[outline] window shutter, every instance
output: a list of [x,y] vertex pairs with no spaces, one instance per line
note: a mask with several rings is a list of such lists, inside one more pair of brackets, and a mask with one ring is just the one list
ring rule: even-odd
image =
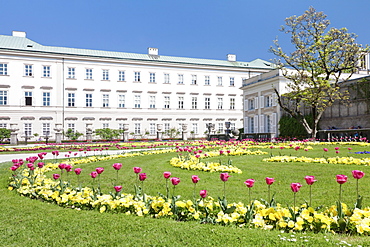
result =
[[264,96],[260,96],[260,107],[261,109],[264,108]]
[[272,96],[272,106],[276,106],[277,104],[277,97],[274,93]]
[[260,115],[260,122],[259,120],[260,131],[258,132],[263,133],[265,132],[264,123],[264,115]]
[[254,133],[258,133],[259,132],[258,129],[258,115],[255,115],[254,118],[254,127],[253,125],[254,129]]
[[245,117],[244,120],[244,133],[248,133],[248,117]]
[[276,121],[277,123],[277,115],[276,113],[272,113],[272,125],[271,132],[275,134],[276,134],[277,126],[275,125],[277,125]]
[[248,101],[246,98],[244,101],[244,111],[247,111],[248,109]]
[[254,101],[255,109],[258,109],[258,97],[255,97]]

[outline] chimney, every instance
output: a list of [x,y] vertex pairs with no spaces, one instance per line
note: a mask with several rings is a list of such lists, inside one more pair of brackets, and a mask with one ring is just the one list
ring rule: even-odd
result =
[[19,37],[27,38],[26,37],[26,32],[20,31],[12,31],[12,36]]
[[157,57],[158,53],[158,48],[153,48],[149,47],[148,50],[148,55],[156,55]]
[[230,62],[236,62],[236,55],[234,54],[227,54],[227,60]]

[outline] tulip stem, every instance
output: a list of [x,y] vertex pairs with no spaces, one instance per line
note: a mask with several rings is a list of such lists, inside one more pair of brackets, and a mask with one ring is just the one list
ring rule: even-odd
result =
[[294,192],[293,191],[294,195],[294,199],[293,210],[294,215],[295,214],[295,210],[296,200],[296,193]]
[[194,183],[193,197],[194,204],[196,201],[196,196],[195,198],[196,190],[196,183]]
[[251,188],[247,188],[249,189],[249,203],[251,203]]
[[310,205],[308,205],[312,207],[312,185],[310,185]]
[[339,198],[339,202],[341,202],[342,189],[341,188],[342,184],[340,184]]
[[223,197],[226,198],[225,196],[226,186],[226,182],[224,182],[224,190]]
[[268,202],[270,205],[270,185],[268,185]]
[[168,179],[166,179],[166,196],[168,200],[169,194],[169,190],[168,183]]
[[359,179],[356,179],[356,187],[357,197],[356,200],[359,196]]

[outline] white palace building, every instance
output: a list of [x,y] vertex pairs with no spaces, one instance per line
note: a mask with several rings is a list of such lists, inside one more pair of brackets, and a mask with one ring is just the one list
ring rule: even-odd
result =
[[14,31],[12,36],[0,35],[0,128],[9,128],[17,124],[19,136],[31,136],[36,133],[40,136],[50,136],[53,140],[56,123],[64,130],[70,129],[85,133],[87,124],[94,129],[106,128],[121,129],[128,125],[128,131],[137,135],[150,132],[145,138],[156,139],[157,124],[162,124],[164,130],[180,127],[187,123],[188,131],[193,133],[196,138],[204,137],[207,122],[215,124],[215,131],[223,134],[225,122],[231,122],[231,128],[243,128],[243,97],[241,89],[242,81],[273,69],[273,65],[269,62],[258,59],[248,62],[237,61],[235,55],[229,54],[225,60],[215,60],[183,57],[161,56],[156,48],[148,48],[148,54],[144,54],[47,46],[42,45],[27,38],[25,32]]

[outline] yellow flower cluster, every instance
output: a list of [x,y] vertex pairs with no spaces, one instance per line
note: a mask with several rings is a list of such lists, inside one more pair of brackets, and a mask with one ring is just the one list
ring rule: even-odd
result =
[[370,165],[370,158],[362,158],[344,157],[340,157],[318,158],[303,157],[288,156],[276,156],[272,157],[263,159],[263,161],[270,162],[294,162],[313,163],[334,164],[339,164],[358,165]]

